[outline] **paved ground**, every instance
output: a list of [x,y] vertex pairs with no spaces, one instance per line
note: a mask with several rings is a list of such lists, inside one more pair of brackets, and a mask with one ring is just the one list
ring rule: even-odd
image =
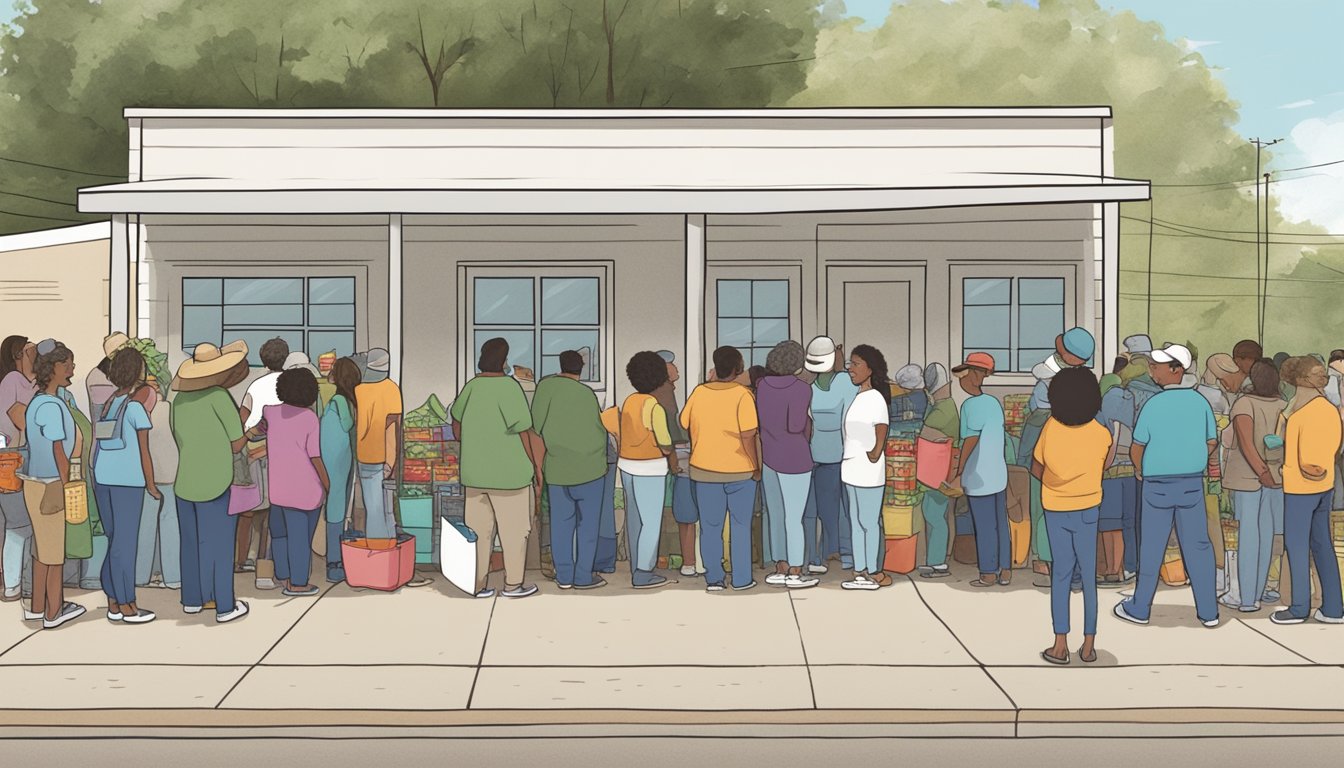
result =
[[985,592],[968,587],[973,573],[960,571],[950,580],[898,579],[892,588],[873,593],[844,592],[835,573],[816,589],[792,592],[762,586],[745,593],[706,594],[697,580],[646,593],[616,586],[580,595],[543,582],[541,595],[521,601],[471,599],[444,583],[393,594],[327,588],[319,598],[291,599],[238,582],[254,613],[240,622],[220,627],[209,617],[186,617],[175,608],[176,592],[144,590],[140,601],[163,617],[147,627],[115,626],[105,621],[101,594],[75,594],[91,613],[60,630],[39,632],[21,621],[16,604],[0,605],[0,718],[13,725],[50,724],[56,709],[59,724],[90,727],[129,724],[245,727],[363,725],[483,728],[528,723],[537,735],[680,735],[778,727],[779,735],[834,735],[848,728],[863,736],[995,736],[1344,734],[1344,628],[1319,625],[1273,626],[1266,611],[1249,615],[1224,613],[1224,626],[1209,631],[1196,623],[1188,589],[1162,589],[1149,628],[1123,624],[1108,613],[1120,593],[1103,591],[1098,664],[1053,668],[1037,656],[1051,642],[1047,596],[1021,571],[1012,587]]

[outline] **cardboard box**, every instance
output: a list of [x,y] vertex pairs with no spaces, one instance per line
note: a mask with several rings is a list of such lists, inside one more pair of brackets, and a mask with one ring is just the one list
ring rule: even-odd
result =
[[917,535],[922,529],[922,515],[915,506],[883,506],[882,510],[884,535],[888,537],[907,537]]

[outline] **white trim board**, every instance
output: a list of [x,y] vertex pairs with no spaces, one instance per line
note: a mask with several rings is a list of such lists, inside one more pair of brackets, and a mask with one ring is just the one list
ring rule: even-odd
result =
[[0,236],[0,253],[111,239],[111,221],[102,221],[86,224]]
[[650,120],[688,118],[750,118],[773,119],[816,118],[994,118],[1112,118],[1112,109],[1108,106],[1080,106],[1076,107],[997,107],[951,108],[929,107],[895,108],[690,109],[587,110],[485,109],[249,109],[128,108],[123,111],[125,118],[322,118],[378,119],[383,118],[427,118],[522,119],[541,120],[574,119]]

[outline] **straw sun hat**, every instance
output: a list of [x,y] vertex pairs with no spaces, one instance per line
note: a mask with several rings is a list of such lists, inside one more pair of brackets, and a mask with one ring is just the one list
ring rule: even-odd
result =
[[225,345],[221,348],[209,343],[201,343],[195,347],[192,357],[182,364],[173,383],[173,389],[180,391],[196,391],[216,385],[220,379],[246,360],[248,352],[247,344],[240,340]]

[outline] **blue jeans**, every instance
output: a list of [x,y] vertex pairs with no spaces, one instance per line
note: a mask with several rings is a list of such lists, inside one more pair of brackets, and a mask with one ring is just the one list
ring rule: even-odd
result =
[[102,589],[112,602],[119,604],[133,604],[136,598],[136,554],[142,510],[147,493],[144,487],[109,486],[94,482],[95,498],[108,542],[108,552],[100,571]]
[[[996,574],[1012,566],[1009,525],[1006,510],[1006,490],[987,496],[968,496],[977,553],[978,566],[980,574]],[[1067,575],[1073,575],[1071,569]]]
[[32,593],[32,542],[33,532],[23,492],[0,493],[0,521],[3,525],[3,553],[0,557],[0,568],[3,572],[3,586],[8,591],[19,589],[27,596]]
[[1272,558],[1275,512],[1276,507],[1281,518],[1285,496],[1282,489],[1263,488],[1255,491],[1231,491],[1235,515],[1238,522],[1237,575],[1241,607],[1254,607],[1261,599],[1266,587]]
[[1133,477],[1108,478],[1102,481],[1103,499],[1101,507],[1103,512],[1102,530],[1114,530],[1114,520],[1118,517],[1122,534],[1124,550],[1123,557],[1123,569],[1131,573],[1137,572],[1139,563],[1139,537],[1137,523],[1140,502],[1138,479]]
[[833,555],[839,554],[844,568],[852,568],[853,562],[851,543],[849,513],[849,500],[841,481],[841,464],[815,464],[804,520],[815,519],[820,522],[821,534],[820,552],[809,562],[819,565]]
[[605,487],[605,477],[575,486],[548,485],[548,493],[550,520],[550,547],[557,583],[563,585],[587,586],[593,583],[601,510],[601,495]]
[[358,466],[358,475],[366,516],[364,532],[367,538],[389,539],[397,537],[394,509],[387,508],[384,499],[384,464],[369,464],[360,462]]
[[1194,596],[1197,615],[1201,621],[1210,621],[1218,617],[1213,545],[1209,537],[1204,495],[1204,479],[1202,475],[1145,477],[1142,486],[1142,503],[1140,531],[1140,562],[1134,596],[1124,603],[1127,612],[1136,619],[1148,620],[1168,540],[1174,523],[1184,565]]
[[936,490],[925,488],[921,507],[926,533],[926,555],[927,565],[934,567],[945,566],[947,561],[949,537],[949,526],[947,518],[947,512],[950,500],[947,496]]
[[270,524],[273,558],[276,578],[288,582],[291,587],[298,589],[306,588],[310,582],[313,553],[311,543],[316,531],[320,510],[301,510],[273,505],[270,509]]
[[341,540],[344,529],[344,521],[323,523],[326,528],[327,566],[329,570],[343,566],[341,546]]
[[196,502],[178,498],[179,529],[182,541],[181,547],[183,578],[181,599],[184,606],[199,607],[214,600],[219,615],[233,611],[236,606],[233,577],[234,555],[237,526],[237,517],[227,514],[230,491],[226,489],[222,495],[210,501]]
[[146,493],[142,505],[135,571],[136,584],[143,587],[150,582],[156,560],[165,585],[171,588],[179,588],[182,580],[180,560],[180,541],[178,528],[177,505],[172,483],[157,485],[164,499],[158,501]]
[[650,583],[649,575],[656,569],[661,535],[661,527],[667,484],[665,475],[646,477],[621,472],[622,486],[625,492],[626,530],[632,581],[636,587]]
[[880,486],[875,488],[857,487],[844,483],[844,489],[848,499],[853,565],[853,571],[871,574],[877,574],[883,570],[882,553],[881,509],[885,488]]
[[723,540],[725,521],[731,519],[730,538],[731,556],[733,569],[731,585],[735,588],[745,588],[753,582],[751,535],[757,484],[753,479],[727,483],[691,482],[701,526],[701,552],[708,585],[721,585],[725,582]]
[[1071,588],[1076,566],[1081,572],[1084,606],[1084,636],[1096,635],[1098,607],[1097,585],[1096,581],[1099,508],[1093,507],[1085,510],[1065,512],[1044,511],[1044,519],[1053,559],[1051,573],[1051,611],[1054,634],[1067,635],[1070,630],[1070,608]]
[[698,514],[695,505],[689,477],[685,475],[678,475],[673,478],[672,485],[672,504],[674,519],[678,524],[688,524],[692,525],[698,523]]
[[615,572],[617,559],[617,541],[615,507],[615,492],[617,469],[616,464],[609,464],[604,480],[602,495],[601,516],[599,520],[598,536],[594,567],[598,573],[610,574]]
[[770,558],[774,561],[786,560],[789,567],[800,567],[806,564],[809,553],[806,538],[804,519],[812,482],[812,473],[784,474],[765,467],[762,480],[767,515],[770,521]]
[[1292,617],[1305,618],[1310,615],[1311,584],[1310,563],[1314,560],[1321,584],[1321,615],[1336,619],[1344,617],[1344,597],[1341,593],[1340,573],[1330,536],[1330,515],[1333,492],[1329,490],[1316,494],[1284,494],[1284,543],[1288,558],[1293,602],[1289,609]]

